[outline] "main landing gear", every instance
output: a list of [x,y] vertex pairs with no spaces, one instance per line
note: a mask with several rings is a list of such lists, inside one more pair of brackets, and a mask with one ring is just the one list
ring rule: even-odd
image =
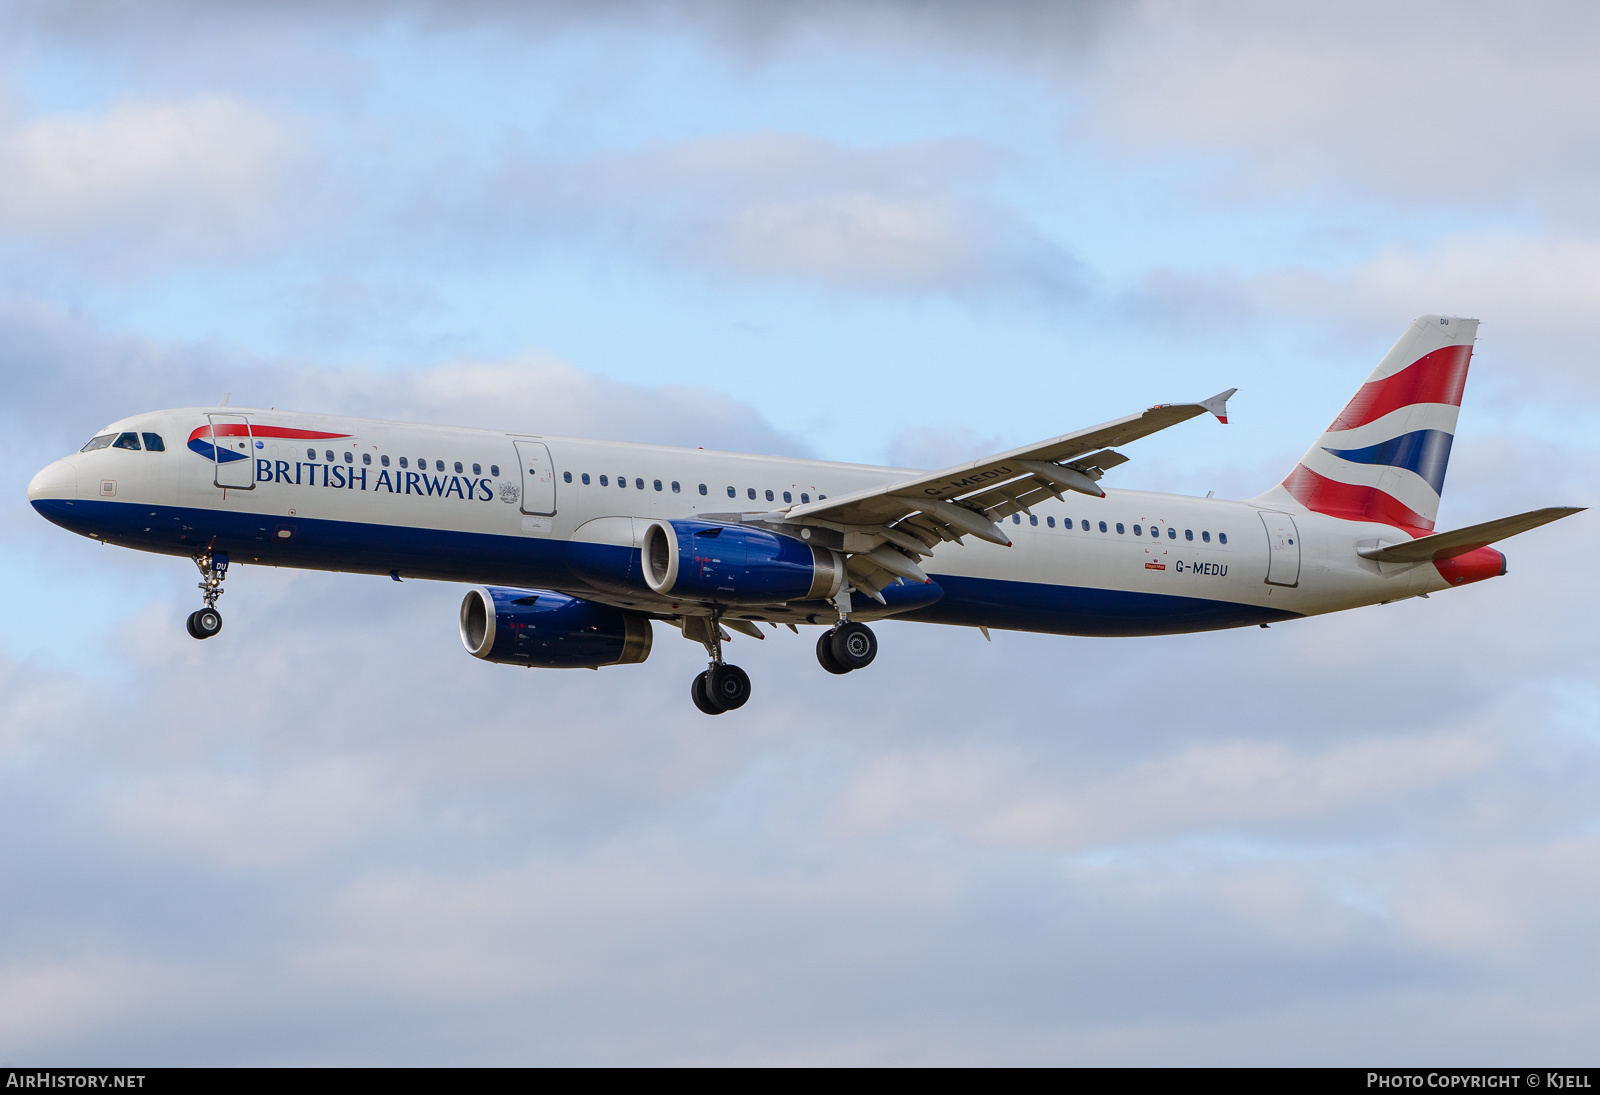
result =
[[705,714],[716,715],[742,707],[750,697],[752,689],[749,677],[740,667],[725,663],[722,656],[720,614],[709,617],[688,617],[685,621],[685,636],[697,639],[706,647],[711,663],[707,670],[695,677],[691,684],[691,696],[696,707]]
[[[684,636],[704,645],[711,660],[711,665],[692,680],[690,692],[695,706],[706,715],[717,715],[742,707],[751,696],[751,682],[743,669],[723,662],[721,642],[723,635],[720,609],[709,616],[686,616],[681,619]],[[847,589],[833,600],[839,614],[838,623],[820,636],[816,648],[817,661],[830,673],[840,675],[869,666],[877,655],[878,643],[873,631],[864,624],[850,621],[850,597]],[[742,621],[733,621],[742,628],[750,626]]]
[[222,629],[222,617],[216,607],[216,602],[223,592],[222,583],[225,579],[229,563],[228,555],[207,553],[196,557],[195,562],[200,571],[202,578],[199,586],[206,606],[190,614],[186,623],[189,634],[196,639],[205,639],[216,635]]
[[833,674],[842,675],[867,666],[874,660],[878,647],[875,635],[865,624],[843,620],[836,626],[820,635],[816,648],[817,659],[823,668]]
[[822,667],[831,674],[841,675],[866,667],[874,660],[878,647],[875,635],[867,625],[851,621],[851,589],[847,586],[833,600],[839,615],[838,623],[820,636],[816,648],[816,656]]

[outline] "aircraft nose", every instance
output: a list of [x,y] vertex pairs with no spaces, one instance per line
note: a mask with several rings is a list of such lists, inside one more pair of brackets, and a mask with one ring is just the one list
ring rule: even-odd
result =
[[60,499],[72,499],[77,497],[77,469],[70,460],[60,459],[48,465],[37,473],[30,482],[28,489],[29,501]]

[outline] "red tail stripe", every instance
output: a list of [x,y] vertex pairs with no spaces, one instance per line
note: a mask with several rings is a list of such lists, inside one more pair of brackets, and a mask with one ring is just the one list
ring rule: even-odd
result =
[[1299,465],[1282,484],[1291,495],[1312,511],[1344,519],[1385,523],[1402,529],[1414,537],[1428,534],[1433,530],[1435,522],[1415,512],[1387,493],[1372,487],[1340,483],[1322,476],[1303,465]]
[[1445,347],[1428,354],[1392,376],[1365,384],[1330,426],[1329,430],[1349,430],[1365,424],[1402,407],[1418,403],[1440,403],[1460,407],[1472,349],[1469,344]]

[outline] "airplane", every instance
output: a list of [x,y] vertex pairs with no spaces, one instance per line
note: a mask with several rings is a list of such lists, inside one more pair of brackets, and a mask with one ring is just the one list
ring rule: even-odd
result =
[[459,610],[458,629],[467,652],[487,662],[552,669],[644,663],[658,622],[705,646],[710,665],[690,683],[694,705],[711,716],[741,708],[752,694],[749,676],[722,654],[731,632],[764,639],[760,626],[821,627],[815,657],[829,674],[865,669],[879,649],[870,623],[888,619],[1082,636],[1166,635],[1268,624],[1430,594],[1505,574],[1506,557],[1489,545],[1581,510],[1550,507],[1443,533],[1434,528],[1478,320],[1430,314],[1416,319],[1285,480],[1244,501],[1105,489],[1101,479],[1129,459],[1117,449],[1208,412],[1224,425],[1232,389],[1196,403],[1164,404],[1018,449],[931,471],[243,408],[192,408],[149,412],[115,422],[32,478],[28,498],[46,520],[100,542],[194,560],[203,603],[186,621],[191,636],[212,639],[223,627],[217,603],[231,565],[241,563],[471,583]]

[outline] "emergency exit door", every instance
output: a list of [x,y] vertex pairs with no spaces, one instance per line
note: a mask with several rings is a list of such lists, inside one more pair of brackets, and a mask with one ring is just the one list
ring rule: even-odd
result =
[[1268,538],[1269,552],[1267,583],[1282,586],[1297,586],[1300,566],[1300,538],[1295,523],[1289,514],[1272,511],[1259,511]]
[[214,486],[227,489],[255,489],[255,442],[250,424],[246,416],[239,414],[208,414],[209,428],[204,436],[211,445],[214,464]]
[[514,443],[519,458],[521,473],[521,513],[536,515],[551,515],[556,512],[555,489],[555,479],[550,455],[546,444],[539,442],[518,440]]

